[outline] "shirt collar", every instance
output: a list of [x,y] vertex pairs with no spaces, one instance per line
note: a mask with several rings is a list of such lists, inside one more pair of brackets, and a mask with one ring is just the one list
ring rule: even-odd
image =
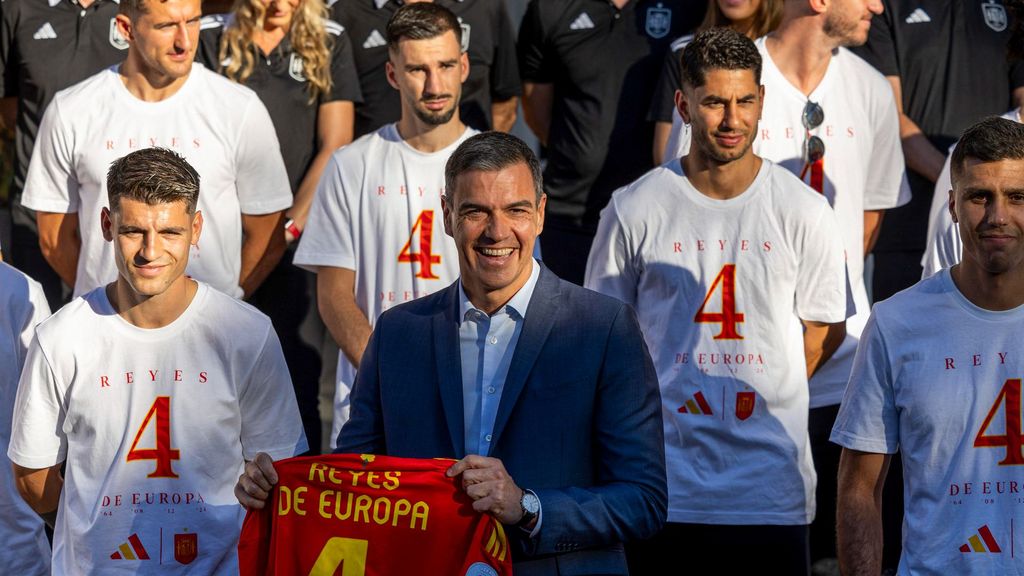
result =
[[[374,0],[375,7],[378,9],[382,8],[385,5],[392,0]],[[461,3],[465,0],[456,0]],[[396,0],[397,3],[398,0]]]
[[[524,285],[506,304],[503,308],[507,307],[516,313],[519,317],[524,318],[539,278],[540,268],[540,264],[534,259],[532,263],[532,270],[530,276]],[[464,321],[468,312],[472,310],[479,310],[469,300],[465,292],[460,279],[458,283],[459,308],[460,318]]]

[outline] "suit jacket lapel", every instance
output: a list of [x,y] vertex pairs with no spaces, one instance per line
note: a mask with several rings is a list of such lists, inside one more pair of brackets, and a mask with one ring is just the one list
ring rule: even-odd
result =
[[553,327],[557,313],[557,303],[560,296],[559,279],[542,264],[539,278],[529,304],[523,328],[516,345],[504,385],[494,425],[493,435],[499,439],[530,373]]
[[443,300],[443,310],[433,316],[433,340],[434,344],[437,382],[456,458],[460,459],[465,456],[464,414],[461,367],[461,357],[458,330],[460,320],[458,316],[458,281],[447,288]]

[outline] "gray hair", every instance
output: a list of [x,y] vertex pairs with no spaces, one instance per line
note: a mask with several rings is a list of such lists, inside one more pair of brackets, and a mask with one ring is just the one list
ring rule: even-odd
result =
[[453,196],[458,176],[469,171],[496,172],[520,163],[525,164],[531,173],[535,194],[535,203],[539,205],[543,192],[543,184],[540,163],[533,151],[519,138],[502,132],[492,131],[475,135],[463,142],[452,154],[448,160],[445,169],[445,198],[449,203],[453,202]]

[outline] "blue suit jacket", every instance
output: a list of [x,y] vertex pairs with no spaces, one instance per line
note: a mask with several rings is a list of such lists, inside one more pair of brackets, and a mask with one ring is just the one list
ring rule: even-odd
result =
[[[569,284],[542,267],[506,379],[492,436],[491,456],[501,459],[516,484],[534,490],[542,503],[542,527],[534,540],[517,527],[509,530],[517,576],[548,574],[628,574],[622,541],[650,537],[662,527],[667,508],[661,401],[656,374],[633,310],[618,300]],[[386,311],[379,319],[361,363],[351,396],[351,417],[339,434],[337,452],[374,453],[405,457],[465,457],[461,366],[458,330],[458,283],[444,290]]]

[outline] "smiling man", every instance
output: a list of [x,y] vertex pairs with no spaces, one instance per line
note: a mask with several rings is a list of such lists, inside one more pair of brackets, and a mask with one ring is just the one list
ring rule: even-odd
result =
[[838,539],[842,573],[855,576],[880,573],[882,553],[881,492],[891,455],[900,450],[906,484],[900,574],[1008,574],[1024,572],[1024,558],[1011,552],[1022,545],[1019,527],[1013,528],[1021,506],[1019,488],[1024,457],[1021,421],[1021,383],[1024,370],[1020,341],[1024,315],[1024,124],[993,116],[967,129],[952,153],[949,210],[964,242],[961,263],[939,272],[874,307],[859,348],[850,381],[831,439],[843,447],[839,478]]
[[[538,160],[524,143],[509,134],[489,132],[469,138],[452,155],[446,167],[444,227],[457,246],[460,280],[432,295],[396,307],[379,317],[353,389],[352,416],[340,433],[337,452],[428,458],[461,458],[448,471],[449,477],[461,476],[461,484],[478,511],[490,513],[508,528],[515,574],[528,576],[567,574],[628,574],[621,542],[650,536],[662,526],[665,510],[665,478],[660,407],[656,377],[633,311],[623,303],[562,281],[532,258],[533,246],[543,228],[545,205]],[[248,465],[235,491],[245,506],[262,507],[277,476],[269,459],[261,456]]]
[[833,232],[837,223],[827,202],[785,169],[755,155],[751,148],[762,110],[761,57],[753,41],[728,28],[714,28],[698,34],[682,53],[682,88],[677,94],[677,109],[691,127],[694,144],[687,156],[666,164],[616,193],[602,215],[598,236],[587,266],[586,286],[618,298],[635,307],[658,373],[663,401],[668,477],[668,523],[663,533],[631,554],[633,573],[653,574],[680,556],[698,573],[760,573],[766,570],[789,575],[808,574],[808,527],[815,514],[815,479],[807,432],[808,380],[842,342],[846,312],[845,268],[842,245]]
[[446,8],[433,3],[411,3],[398,9],[387,24],[389,59],[385,70],[391,86],[398,91],[402,110],[400,120],[364,136],[335,153],[324,172],[293,262],[317,273],[319,312],[339,348],[331,446],[349,414],[349,393],[373,326],[381,313],[394,305],[435,292],[451,283],[458,276],[458,260],[454,245],[441,231],[441,196],[444,192],[444,164],[458,145],[477,132],[460,122],[459,107],[462,85],[468,74],[468,56],[460,50],[462,29],[457,18]]
[[255,93],[193,63],[199,35],[200,0],[120,0],[117,29],[128,43],[127,56],[119,67],[107,69],[57,94],[45,113],[29,167],[22,204],[37,211],[41,252],[77,297],[116,279],[112,246],[101,237],[100,214],[105,203],[106,171],[112,161],[140,148],[161,146],[185,156],[203,178],[203,193],[198,201],[207,226],[201,242],[192,247],[188,274],[236,298],[252,293],[277,262],[285,248],[281,212],[292,204],[291,190],[271,119]]
[[148,575],[183,565],[201,574],[237,574],[236,546],[244,511],[237,505],[230,488],[247,460],[264,451],[277,460],[307,449],[281,346],[269,320],[255,309],[184,275],[191,251],[204,231],[204,215],[196,210],[200,177],[181,157],[166,149],[148,148],[115,161],[107,175],[109,207],[101,215],[101,234],[112,246],[118,279],[71,302],[37,328],[19,384],[9,450],[19,491],[32,508],[54,525],[53,574],[132,572]]

